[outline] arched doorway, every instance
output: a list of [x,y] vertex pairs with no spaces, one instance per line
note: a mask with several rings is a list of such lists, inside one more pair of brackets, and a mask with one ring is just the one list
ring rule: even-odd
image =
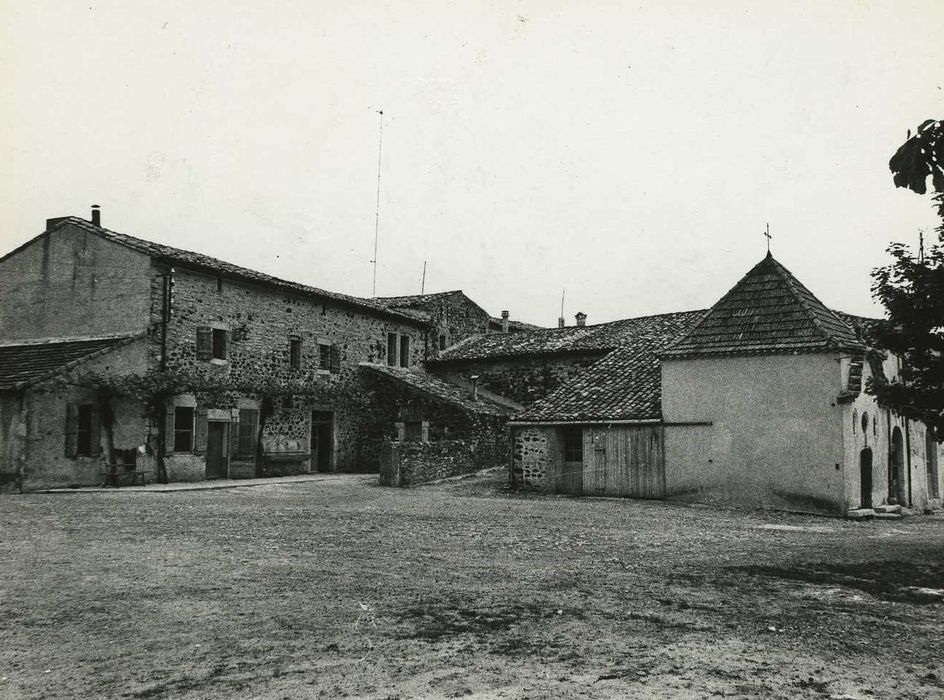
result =
[[906,476],[904,468],[904,453],[902,433],[899,427],[895,427],[892,434],[889,457],[889,501],[903,505],[908,505]]
[[872,449],[866,448],[860,452],[860,508],[873,508],[872,499]]
[[940,491],[938,467],[938,445],[934,439],[934,434],[932,430],[928,428],[926,436],[926,458],[928,489],[929,497],[933,499],[940,499]]

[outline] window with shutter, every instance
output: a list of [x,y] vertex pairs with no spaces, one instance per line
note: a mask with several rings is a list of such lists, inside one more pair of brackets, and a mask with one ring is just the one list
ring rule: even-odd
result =
[[397,366],[397,352],[398,348],[397,344],[398,338],[396,333],[387,333],[387,366]]
[[72,403],[66,403],[66,412],[64,436],[65,437],[64,452],[66,458],[73,458],[77,456],[78,411],[76,405]]
[[339,346],[335,344],[330,347],[330,371],[333,373],[339,373],[341,370],[341,350]]
[[213,330],[208,327],[201,327],[196,329],[196,346],[197,358],[200,360],[210,360],[213,356]]
[[174,407],[174,433],[173,438],[174,452],[192,452],[194,443],[194,409],[191,407]]
[[239,409],[238,439],[237,446],[235,451],[238,458],[251,458],[255,456],[258,428],[258,410],[254,409]]

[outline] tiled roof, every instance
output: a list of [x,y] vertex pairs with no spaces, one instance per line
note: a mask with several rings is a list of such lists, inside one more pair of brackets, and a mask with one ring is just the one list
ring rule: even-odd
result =
[[400,309],[395,309],[376,300],[346,295],[285,280],[198,253],[148,241],[100,227],[78,217],[64,217],[55,224],[54,229],[67,224],[73,225],[154,258],[183,266],[190,266],[275,287],[282,290],[333,301],[349,307],[353,307],[378,314],[396,317],[416,323],[425,323],[427,319],[423,313]]
[[726,354],[812,352],[838,349],[860,351],[865,349],[854,330],[824,305],[784,267],[769,254],[753,268],[719,301],[713,306],[701,321],[673,345],[662,353],[662,357],[682,357]]
[[405,307],[423,305],[459,294],[463,294],[462,290],[454,290],[442,292],[425,294],[382,297],[377,297],[373,300],[389,307]]
[[646,336],[664,345],[669,343],[692,327],[707,312],[703,311],[688,311],[633,318],[595,325],[533,330],[477,336],[459,343],[443,352],[437,362],[539,355],[610,351],[639,337]]
[[512,409],[481,397],[477,400],[472,400],[469,390],[455,386],[424,372],[405,368],[366,363],[358,365],[364,370],[371,371],[406,385],[412,389],[431,396],[437,399],[460,407],[470,412],[497,415],[507,415]]
[[66,341],[49,341],[4,345],[0,345],[0,390],[11,390],[20,388],[30,383],[51,377],[84,361],[105,353],[133,341],[136,335],[109,338]]
[[590,422],[624,420],[649,420],[661,418],[661,365],[656,353],[661,345],[661,339],[640,337],[633,343],[620,347],[550,394],[533,404],[525,411],[512,417],[514,421],[531,422],[561,421]]

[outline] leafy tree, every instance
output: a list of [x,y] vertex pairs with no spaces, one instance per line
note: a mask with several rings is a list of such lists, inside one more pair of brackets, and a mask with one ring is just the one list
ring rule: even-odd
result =
[[874,323],[869,330],[869,340],[874,346],[892,352],[902,359],[901,375],[892,382],[873,380],[867,390],[878,398],[879,403],[911,419],[921,420],[934,429],[939,440],[944,438],[944,121],[927,119],[897,151],[889,163],[896,186],[908,188],[919,194],[926,194],[928,176],[936,193],[933,198],[941,223],[936,229],[936,241],[930,241],[927,252],[917,254],[905,244],[893,243],[888,250],[894,262],[873,271],[872,292],[887,310],[888,319]]

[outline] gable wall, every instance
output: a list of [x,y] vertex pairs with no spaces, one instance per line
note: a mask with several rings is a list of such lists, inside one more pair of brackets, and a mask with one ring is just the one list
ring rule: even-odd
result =
[[[847,505],[843,474],[844,451],[841,422],[844,409],[835,402],[842,383],[838,356],[821,354],[760,356],[662,360],[662,402],[665,431],[666,497],[697,502],[714,502],[812,512],[844,513]],[[708,422],[712,425],[672,426],[680,422]]]
[[150,301],[149,258],[70,224],[66,224],[37,240],[0,262],[0,337],[4,340],[100,336],[141,331],[148,326]]

